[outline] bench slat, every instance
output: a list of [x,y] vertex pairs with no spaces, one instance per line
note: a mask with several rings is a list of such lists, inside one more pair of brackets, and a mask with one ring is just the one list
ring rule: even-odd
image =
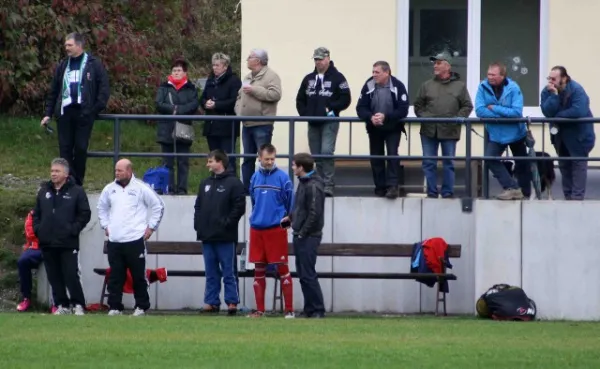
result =
[[[345,256],[368,257],[411,257],[413,244],[362,244],[340,243],[324,243],[319,247],[318,256]],[[155,255],[202,255],[203,251],[201,242],[177,241],[178,242],[164,241],[149,241],[146,243],[148,254]],[[461,245],[451,244],[449,247],[448,253],[450,258],[460,258],[461,254]],[[240,254],[245,244],[243,243],[237,243],[237,253]],[[294,256],[294,248],[292,242],[288,246],[289,254]],[[106,246],[108,242],[105,242],[104,249],[105,254],[107,251]]]
[[[457,277],[453,274],[438,274],[434,273],[430,274],[424,273],[363,273],[341,272],[318,272],[317,274],[319,278],[324,279],[377,279],[396,280],[429,279],[436,279],[440,277],[446,280],[457,280]],[[178,270],[168,272],[168,277],[205,277],[205,271]],[[237,273],[240,278],[254,278],[254,271],[249,270],[247,271]],[[106,275],[106,269],[97,268],[93,270],[97,274],[102,275]],[[297,273],[292,271],[291,275],[293,278],[297,278]],[[272,275],[267,276],[272,277]]]

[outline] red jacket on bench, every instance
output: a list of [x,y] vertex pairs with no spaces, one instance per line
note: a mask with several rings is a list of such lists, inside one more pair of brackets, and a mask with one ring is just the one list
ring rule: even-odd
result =
[[[146,269],[146,278],[148,279],[149,283],[153,283],[157,281],[161,283],[167,281],[167,272],[165,268],[159,268],[155,270],[153,269]],[[128,268],[126,280],[123,287],[123,293],[133,294],[133,280],[129,269]],[[105,278],[108,279],[111,271],[109,267],[106,272]]]

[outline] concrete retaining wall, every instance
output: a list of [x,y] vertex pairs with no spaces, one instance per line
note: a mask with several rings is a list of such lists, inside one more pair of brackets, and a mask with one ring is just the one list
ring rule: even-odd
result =
[[[537,302],[540,318],[553,319],[595,320],[600,318],[600,289],[596,284],[600,277],[600,252],[597,244],[600,234],[596,215],[600,207],[598,202],[531,201],[527,202],[504,202],[492,200],[476,200],[473,213],[462,213],[460,200],[442,200],[407,198],[394,201],[375,198],[327,198],[323,243],[410,243],[436,236],[443,237],[449,243],[462,244],[462,258],[451,260],[459,280],[450,282],[448,309],[452,314],[473,314],[476,298],[494,283],[508,283],[521,286]],[[432,312],[435,308],[435,290],[414,281],[334,280],[321,280],[327,310],[335,312],[345,311],[413,313]],[[81,253],[82,281],[88,302],[98,302],[103,279],[93,273],[93,268],[109,266],[102,252],[104,237],[97,220],[96,207],[97,196],[90,196],[90,204],[93,208],[92,220],[82,233],[82,249]],[[203,304],[204,278],[188,278],[172,277],[167,283],[150,285],[150,294],[153,308],[169,309],[199,308]],[[152,239],[162,241],[195,241],[193,226],[193,197],[164,197],[166,205],[165,219]],[[363,272],[372,271],[408,272],[409,258],[385,258],[320,257],[317,264],[317,271]],[[202,256],[148,256],[148,266],[172,269],[204,269]],[[250,308],[255,307],[251,279],[241,279],[241,301]],[[304,306],[298,281],[294,281],[294,307],[300,309]],[[41,272],[38,295],[42,301],[47,301],[49,289]],[[240,223],[239,241],[244,243],[248,234],[247,220],[245,216]],[[268,281],[267,308],[272,305],[272,281]],[[131,307],[133,303],[132,295],[125,295],[126,306]],[[296,269],[293,255],[290,259],[290,270]]]

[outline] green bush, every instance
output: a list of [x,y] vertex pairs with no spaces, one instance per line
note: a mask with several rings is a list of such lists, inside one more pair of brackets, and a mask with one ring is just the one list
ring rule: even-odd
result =
[[149,113],[154,111],[153,101],[157,85],[168,75],[171,61],[177,57],[185,57],[190,63],[190,76],[192,80],[205,77],[210,71],[211,55],[218,51],[228,53],[235,62],[240,60],[240,13],[234,13],[238,0],[177,0],[162,2],[135,0],[90,0],[83,2],[72,0],[53,0],[50,7],[47,0],[5,0],[0,8],[0,113],[41,116],[50,81],[59,60],[64,57],[63,46],[65,35],[71,32],[79,32],[85,35],[88,43],[86,49],[99,56],[108,70],[111,86],[111,96],[106,113]]

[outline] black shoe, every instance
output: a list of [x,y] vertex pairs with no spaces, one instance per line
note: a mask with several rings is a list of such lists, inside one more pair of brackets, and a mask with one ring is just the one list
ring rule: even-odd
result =
[[315,313],[310,316],[311,319],[321,319],[325,318],[325,313]]
[[439,196],[437,195],[428,194],[427,197],[428,198],[433,198],[437,199]]
[[210,314],[219,313],[220,309],[220,306],[206,305],[205,305],[198,311],[202,314]]
[[398,190],[397,186],[393,186],[388,188],[385,194],[385,197],[389,199],[396,199],[398,196]]
[[452,194],[443,194],[442,197],[444,199],[450,199],[454,198],[454,195]]
[[376,188],[374,192],[376,197],[385,197],[386,195],[386,190],[381,188]]
[[332,197],[334,196],[334,192],[333,187],[326,187],[324,190],[325,196],[328,197]]

